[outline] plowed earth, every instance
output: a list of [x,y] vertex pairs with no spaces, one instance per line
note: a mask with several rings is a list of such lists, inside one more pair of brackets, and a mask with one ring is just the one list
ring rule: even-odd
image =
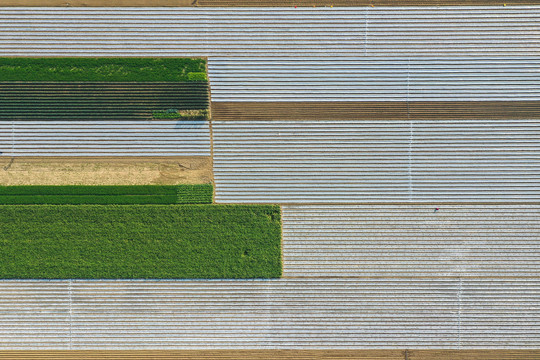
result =
[[13,157],[0,157],[0,185],[135,185],[154,184],[167,185],[208,183],[212,181],[212,162],[210,157],[198,156],[191,157]]

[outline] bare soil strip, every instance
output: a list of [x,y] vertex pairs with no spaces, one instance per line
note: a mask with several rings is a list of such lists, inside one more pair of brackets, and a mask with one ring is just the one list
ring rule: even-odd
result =
[[441,119],[475,119],[479,118],[500,119],[519,119],[536,118],[540,116],[540,101],[458,101],[393,102],[376,101],[354,102],[342,102],[212,102],[212,120],[344,120],[370,120]]
[[540,358],[540,350],[408,350],[408,360],[531,360]]
[[0,185],[137,185],[154,184],[165,185],[188,184],[199,184],[212,182],[212,164],[211,157],[199,156],[183,157],[13,157],[0,157]]
[[289,6],[308,7],[330,7],[377,6],[489,6],[535,5],[539,5],[537,0],[418,0],[302,0],[3,0],[1,6],[27,6],[50,7],[188,7],[192,6],[211,7],[284,7]]
[[0,359],[21,360],[57,359],[70,360],[95,360],[100,359],[113,360],[143,359],[166,360],[176,359],[181,360],[262,360],[283,360],[287,359],[294,360],[392,360],[527,360],[539,359],[540,350],[408,350],[192,350],[188,351],[164,350],[136,351],[69,351],[0,351]]

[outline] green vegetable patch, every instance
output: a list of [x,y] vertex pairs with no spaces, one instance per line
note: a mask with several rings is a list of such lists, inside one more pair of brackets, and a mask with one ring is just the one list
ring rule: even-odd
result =
[[224,278],[275,278],[281,275],[281,223],[279,206],[271,205],[49,205],[1,205],[0,213],[0,278],[7,279],[197,279]]

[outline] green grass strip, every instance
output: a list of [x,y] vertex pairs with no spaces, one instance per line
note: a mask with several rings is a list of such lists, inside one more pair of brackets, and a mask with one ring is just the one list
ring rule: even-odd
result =
[[14,58],[0,57],[0,81],[43,81],[66,82],[168,82],[193,81],[205,81],[206,63],[205,59],[179,58]]
[[208,204],[212,203],[213,199],[213,184],[200,184],[198,185],[182,185],[177,188],[177,204]]
[[0,195],[154,195],[175,194],[181,185],[24,185],[20,186],[0,186]]
[[120,186],[82,186],[77,185],[71,186],[0,186],[0,205],[57,204],[71,204],[75,205],[86,204],[203,204],[212,204],[213,188],[211,184],[199,184],[195,185],[142,185]]
[[0,272],[0,279],[132,279],[142,278],[163,279],[250,278],[275,278],[281,275],[280,245],[281,239],[279,206],[269,205],[168,205],[128,206],[66,205],[58,206],[45,205],[41,206],[0,206]]
[[53,205],[51,204],[62,205],[68,204],[72,205],[93,204],[109,205],[112,204],[124,205],[137,204],[141,205],[146,204],[177,204],[177,194],[173,195],[28,195],[12,195],[0,196],[0,204],[5,205],[37,205],[44,204]]

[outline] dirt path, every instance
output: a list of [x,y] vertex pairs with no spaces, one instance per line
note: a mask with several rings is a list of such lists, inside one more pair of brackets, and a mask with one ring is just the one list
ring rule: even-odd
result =
[[193,157],[41,157],[0,157],[0,185],[128,185],[159,184],[163,185],[209,183],[212,179],[212,162],[210,157],[195,156]]
[[233,121],[244,120],[338,120],[376,120],[438,119],[469,119],[485,117],[491,119],[530,119],[540,117],[540,101],[412,101],[408,103],[404,101],[387,102],[383,101],[365,101],[291,102],[276,102],[265,101],[261,102],[212,102],[212,120],[229,120]]

